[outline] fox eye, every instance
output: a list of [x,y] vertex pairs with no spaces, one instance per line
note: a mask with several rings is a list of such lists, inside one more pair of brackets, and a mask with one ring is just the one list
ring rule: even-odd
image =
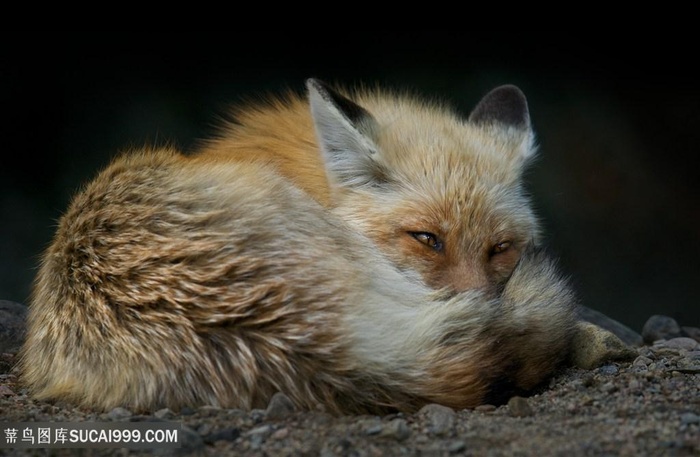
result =
[[491,255],[494,255],[502,253],[509,249],[511,245],[511,241],[504,241],[494,245],[491,249]]
[[441,251],[443,248],[443,243],[439,240],[437,236],[431,233],[427,232],[408,232],[409,236],[410,235],[418,241],[436,251]]

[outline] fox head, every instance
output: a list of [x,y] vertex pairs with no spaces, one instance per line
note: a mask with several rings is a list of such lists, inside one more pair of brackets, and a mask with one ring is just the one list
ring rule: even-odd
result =
[[466,119],[440,104],[421,101],[409,96],[372,91],[361,91],[342,94],[319,80],[311,79],[307,82],[312,117],[332,191],[333,209],[375,242],[404,274],[414,277],[430,287],[452,293],[477,289],[489,295],[496,295],[510,276],[526,247],[538,240],[538,223],[524,190],[522,179],[523,171],[535,153],[534,136],[531,128],[526,98],[516,86],[500,86],[484,96]]

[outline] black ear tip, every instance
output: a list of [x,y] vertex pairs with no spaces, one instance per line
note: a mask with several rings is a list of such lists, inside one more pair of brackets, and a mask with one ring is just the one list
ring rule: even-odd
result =
[[316,78],[308,78],[306,81],[306,85],[309,90],[313,89],[320,92],[327,92],[329,88],[327,84],[321,80]]
[[498,122],[508,125],[525,128],[529,127],[529,111],[526,97],[522,91],[515,85],[508,84],[496,87],[484,96],[470,115],[470,121],[477,123]]

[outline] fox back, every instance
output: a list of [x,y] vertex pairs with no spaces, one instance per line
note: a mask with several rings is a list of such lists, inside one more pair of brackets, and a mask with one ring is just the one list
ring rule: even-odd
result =
[[242,108],[220,134],[195,154],[185,155],[169,147],[123,153],[76,194],[61,220],[36,277],[21,362],[22,379],[37,398],[61,399],[96,408],[124,406],[139,410],[209,404],[224,407],[262,408],[275,392],[284,392],[301,408],[324,408],[335,413],[411,411],[431,401],[458,408],[505,400],[511,394],[532,389],[552,374],[566,357],[572,335],[574,296],[552,261],[537,245],[539,227],[523,191],[522,172],[534,150],[526,99],[516,87],[506,85],[487,94],[465,120],[439,104],[376,89],[341,93],[316,80],[308,81],[308,97],[293,96]]

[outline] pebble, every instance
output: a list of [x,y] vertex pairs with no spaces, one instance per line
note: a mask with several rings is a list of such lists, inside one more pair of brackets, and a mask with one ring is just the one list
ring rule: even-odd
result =
[[252,409],[249,414],[249,417],[252,419],[253,423],[258,424],[262,422],[265,419],[266,415],[266,410],[258,409]]
[[653,315],[645,323],[642,330],[642,335],[643,341],[647,344],[651,344],[658,340],[669,339],[681,336],[682,334],[682,330],[678,323],[671,317],[660,315]]
[[272,432],[272,426],[268,424],[267,424],[255,428],[250,430],[247,435],[266,435]]
[[635,359],[633,363],[634,366],[647,366],[653,362],[653,360],[647,357],[641,355]]
[[676,371],[680,372],[678,373],[689,374],[700,374],[700,366],[687,366],[689,367],[677,368]]
[[411,431],[404,419],[394,419],[384,426],[381,433],[381,436],[386,437],[393,438],[399,441],[403,441],[407,439],[411,435]]
[[667,340],[663,343],[667,347],[681,349],[689,351],[695,350],[699,348],[700,344],[695,339],[687,337],[678,337]]
[[241,434],[240,429],[236,427],[227,427],[220,430],[213,432],[208,435],[204,437],[205,442],[209,444],[213,444],[217,441],[227,441],[232,442],[239,438]]
[[601,386],[601,390],[606,393],[612,393],[618,390],[616,386],[611,382],[607,382],[609,383],[606,383]]
[[514,417],[523,417],[532,416],[534,413],[527,399],[519,396],[513,396],[508,402],[509,414]]
[[185,416],[189,416],[195,414],[196,412],[193,408],[185,406],[179,411],[179,414]]
[[131,411],[125,408],[121,407],[115,407],[107,413],[107,417],[111,420],[117,421],[129,418],[133,415]]
[[700,418],[697,414],[691,413],[685,413],[680,416],[681,423],[684,424],[696,424],[700,423]]
[[280,440],[285,439],[289,434],[289,429],[287,428],[282,428],[278,430],[277,430],[271,435],[271,439]]
[[618,367],[614,365],[603,365],[605,366],[601,366],[598,370],[599,373],[605,375],[613,375],[618,373],[619,371]]
[[155,412],[154,415],[157,418],[166,420],[175,417],[175,413],[171,410],[168,408],[164,408]]
[[485,405],[480,405],[474,408],[475,411],[482,412],[492,412],[496,410],[498,408],[494,405],[490,404],[483,404]]
[[211,424],[206,422],[201,424],[200,425],[197,429],[196,429],[199,434],[203,436],[209,435],[212,432],[213,428]]
[[451,453],[456,453],[464,451],[466,448],[466,443],[461,440],[460,440],[452,442],[448,447],[447,450]]
[[360,424],[360,428],[364,431],[364,434],[369,435],[376,435],[382,432],[383,426],[379,419],[371,419],[366,421],[365,421]]
[[419,414],[425,415],[429,422],[429,431],[436,435],[442,436],[448,434],[453,429],[456,415],[454,410],[445,406],[437,404],[428,404],[419,411]]
[[265,412],[265,418],[269,420],[275,420],[284,418],[294,413],[296,409],[294,404],[289,397],[282,393],[275,393],[271,399]]
[[10,388],[4,385],[0,385],[0,395],[9,396],[14,396],[15,394]]
[[320,452],[319,457],[332,457],[350,455],[352,454],[350,452],[353,446],[353,442],[345,437],[339,438],[334,438],[326,442]]
[[248,438],[249,436],[251,448],[255,450],[260,449],[263,443],[272,432],[273,429],[271,425],[267,424],[254,428],[247,433]]
[[201,406],[197,411],[201,418],[202,417],[209,417],[217,415],[221,410],[222,412],[221,408],[214,406],[208,405],[204,405],[206,406]]
[[186,425],[182,425],[179,436],[181,444],[181,448],[176,451],[176,455],[193,455],[193,453],[202,451],[204,447],[204,440],[196,431]]

